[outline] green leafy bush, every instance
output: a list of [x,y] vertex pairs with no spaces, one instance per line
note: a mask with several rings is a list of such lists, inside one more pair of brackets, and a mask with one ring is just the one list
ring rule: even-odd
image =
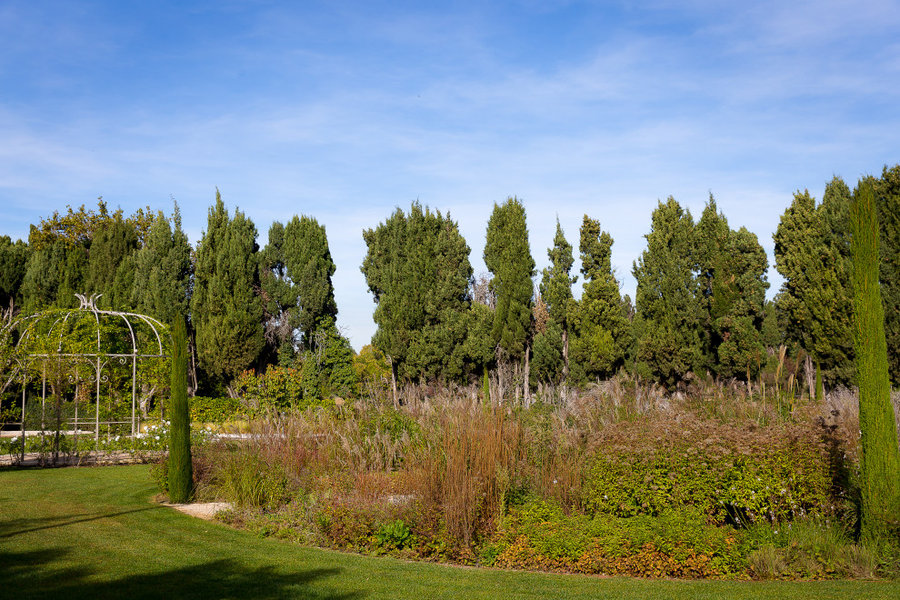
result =
[[403,521],[399,519],[391,522],[382,524],[375,533],[376,546],[380,549],[386,551],[403,549],[411,542],[412,534],[409,528]]
[[783,521],[828,510],[831,481],[827,456],[823,445],[811,430],[785,426],[763,430],[741,430],[734,426],[697,424],[674,435],[651,428],[643,431],[633,425],[610,428],[616,430],[599,445],[587,470],[583,492],[584,504],[589,513],[622,516],[657,515],[670,508],[685,505],[694,506],[715,522],[745,526],[758,520]]
[[240,399],[227,397],[213,397],[195,396],[189,401],[191,421],[203,423],[219,423],[244,417],[247,411]]

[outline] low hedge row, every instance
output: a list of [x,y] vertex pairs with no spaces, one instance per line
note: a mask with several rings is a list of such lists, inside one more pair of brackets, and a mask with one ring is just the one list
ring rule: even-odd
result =
[[703,513],[710,522],[745,526],[762,519],[772,522],[780,522],[808,515],[820,514],[829,510],[832,481],[826,448],[814,431],[798,426],[771,427],[764,430],[698,423],[655,437],[652,431],[635,431],[638,425],[630,424],[617,428],[598,443],[586,470],[582,496],[584,507],[589,514],[625,517],[640,515],[658,515],[674,507],[691,506]]

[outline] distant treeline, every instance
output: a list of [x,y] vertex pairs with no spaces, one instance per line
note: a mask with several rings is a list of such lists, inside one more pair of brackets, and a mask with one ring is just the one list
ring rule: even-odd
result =
[[[487,226],[484,259],[490,276],[475,278],[469,259],[470,249],[453,219],[416,203],[362,233],[369,250],[361,267],[375,303],[374,353],[397,382],[506,382],[526,397],[537,384],[580,385],[622,372],[675,389],[699,375],[750,381],[774,361],[807,362],[807,379],[821,387],[854,384],[849,206],[855,191],[835,176],[818,203],[807,191],[795,193],[774,234],[776,267],[785,282],[773,301],[766,301],[768,259],[755,234],[742,227],[733,230],[711,195],[698,221],[671,196],[653,211],[645,250],[633,266],[637,297],[623,296],[611,266],[612,235],[602,229],[600,220],[585,215],[577,238],[582,270],[573,274],[574,250],[558,223],[547,268],[538,274],[531,251],[523,203],[513,197],[495,206]],[[146,209],[127,216],[100,201],[96,210],[69,208],[32,225],[28,244],[0,236],[0,303],[8,319],[18,312],[75,305],[75,293],[101,294],[100,307],[145,313],[169,323],[177,316],[188,317],[194,357],[193,388],[209,394],[223,391],[250,368],[262,374],[270,364],[294,368],[313,360],[336,396],[352,388],[352,349],[336,328],[337,309],[331,280],[335,270],[324,227],[309,215],[271,224],[266,245],[260,249],[256,226],[239,210],[230,215],[217,191],[202,240],[192,248],[183,232],[177,205],[171,215]],[[900,383],[900,164],[873,178],[880,221],[880,265],[891,380]],[[572,285],[582,284],[581,300],[573,299]]]

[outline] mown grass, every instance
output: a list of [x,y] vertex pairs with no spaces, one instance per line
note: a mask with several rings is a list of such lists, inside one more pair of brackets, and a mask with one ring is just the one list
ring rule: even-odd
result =
[[151,502],[155,490],[145,466],[0,471],[0,598],[133,598],[414,598],[418,600],[434,598],[679,598],[760,598],[871,599],[900,597],[900,583],[844,581],[802,583],[764,582],[669,581],[556,575],[462,568],[368,557],[301,547],[195,519]]

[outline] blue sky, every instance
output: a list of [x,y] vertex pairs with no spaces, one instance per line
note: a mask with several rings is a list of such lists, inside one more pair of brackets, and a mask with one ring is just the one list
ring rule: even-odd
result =
[[[358,350],[373,335],[372,303],[359,268],[366,251],[360,233],[416,200],[453,216],[468,241],[475,274],[485,270],[482,257],[486,224],[494,203],[515,195],[526,205],[532,254],[543,269],[557,216],[575,247],[583,214],[597,218],[614,237],[613,262],[625,292],[633,294],[632,262],[640,255],[656,201],[672,195],[697,217],[711,192],[734,228],[743,225],[758,235],[772,261],[772,234],[794,190],[808,188],[817,198],[834,174],[853,184],[860,176],[900,162],[900,2],[568,2],[562,1],[482,2],[69,2],[3,0],[0,13],[0,233],[27,239],[28,225],[69,204],[95,206],[98,195],[129,213],[142,206],[169,211],[177,199],[191,241],[199,239],[218,186],[229,209],[239,208],[255,221],[263,246],[271,222],[306,213],[325,225],[337,267],[335,280],[340,325]],[[771,270],[772,295],[781,279]]]

